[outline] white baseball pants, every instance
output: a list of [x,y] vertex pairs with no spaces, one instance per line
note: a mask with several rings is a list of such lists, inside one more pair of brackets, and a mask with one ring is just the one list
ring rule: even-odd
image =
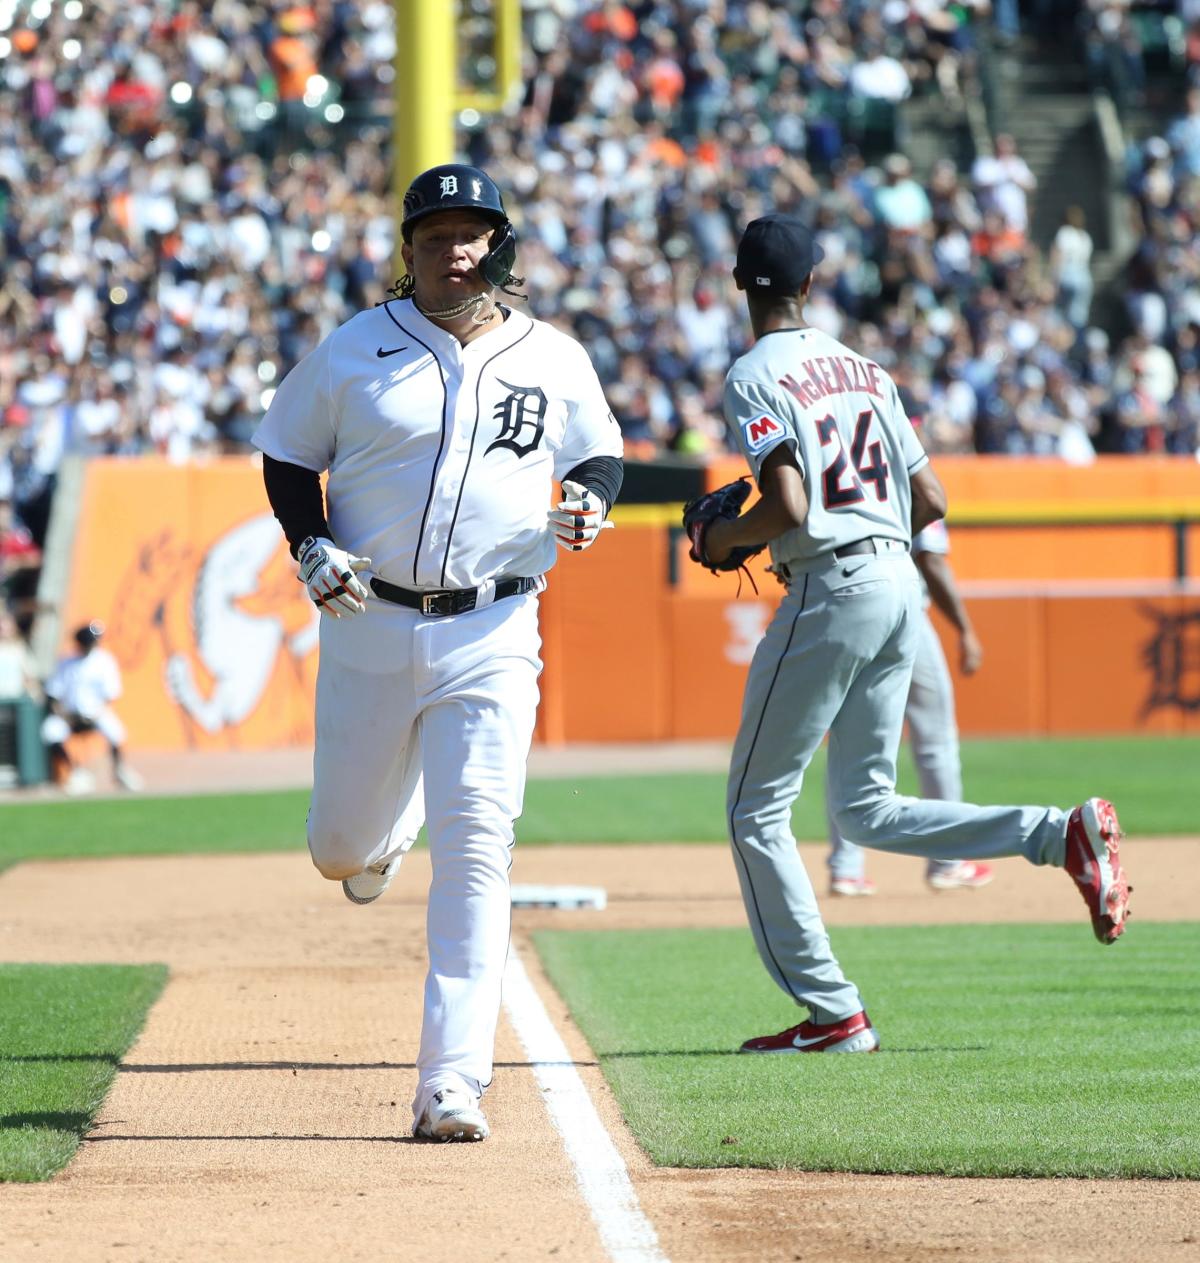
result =
[[413,1117],[418,1119],[434,1092],[450,1087],[480,1095],[491,1081],[494,1044],[511,923],[509,880],[514,822],[521,812],[541,667],[536,595],[529,593],[451,618],[427,619],[415,611],[371,601],[365,614],[343,620],[322,619],[313,789],[307,837],[314,864],[328,879],[340,880],[408,848],[425,819],[433,872],[427,911],[428,970]]
[[[108,742],[112,746],[119,747],[123,745],[126,737],[126,731],[122,722],[111,707],[105,707],[94,715],[85,717]],[[64,744],[72,734],[73,729],[69,720],[58,714],[48,714],[43,720],[40,730],[41,740],[48,745]]]

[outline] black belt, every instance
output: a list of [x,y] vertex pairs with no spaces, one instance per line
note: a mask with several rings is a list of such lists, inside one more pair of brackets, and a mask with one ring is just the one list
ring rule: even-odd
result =
[[879,551],[876,545],[875,537],[868,537],[837,548],[833,553],[833,558],[836,563],[847,557],[868,554],[875,554]]
[[[374,576],[369,582],[375,594],[385,601],[418,610],[426,617],[445,617],[473,610],[476,606],[479,588],[448,590],[420,591],[402,588]],[[535,591],[539,581],[531,577],[499,581],[495,586],[493,599],[497,601],[512,596]]]

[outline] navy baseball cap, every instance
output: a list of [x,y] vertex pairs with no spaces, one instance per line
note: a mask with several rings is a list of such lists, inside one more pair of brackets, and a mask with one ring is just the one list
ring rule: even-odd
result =
[[809,227],[796,216],[776,213],[757,218],[748,225],[738,245],[735,272],[745,291],[782,295],[796,293],[824,254]]

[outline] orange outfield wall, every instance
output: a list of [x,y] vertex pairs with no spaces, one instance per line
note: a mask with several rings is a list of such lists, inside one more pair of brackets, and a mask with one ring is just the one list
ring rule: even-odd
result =
[[[968,606],[985,650],[983,669],[968,680],[957,671],[957,636],[940,615],[933,614],[955,680],[960,728],[964,733],[1002,735],[1133,733],[1200,733],[1200,586],[1144,583],[1106,592],[1059,594],[1047,589],[1022,595],[983,595],[980,585],[965,585]],[[612,614],[612,574],[643,562],[648,550],[667,551],[660,528],[619,528],[577,561],[598,562],[601,547],[609,554],[604,565],[559,566],[543,605],[543,627],[554,629],[569,602],[572,624],[595,611],[607,648],[597,653],[595,638],[588,663],[571,663],[565,675],[554,676],[554,631],[547,638],[547,704],[541,735],[546,740],[587,741],[730,738],[736,730],[746,669],[758,641],[778,605],[781,591],[768,574],[755,594],[746,581],[738,598],[735,580],[691,569],[710,585],[709,595],[698,594],[693,586],[636,594],[625,585],[624,621]],[[571,650],[565,647],[556,659],[570,662]]]
[[96,617],[108,624],[105,643],[121,666],[125,694],[116,706],[127,726],[131,749],[259,749],[312,743],[312,695],[317,663],[317,613],[296,578],[296,569],[263,494],[260,468],[250,459],[226,459],[200,465],[177,465],[155,458],[95,460],[87,468],[63,614],[63,652],[71,652],[70,631]]
[[[110,624],[108,644],[122,665],[126,692],[119,705],[134,749],[232,748],[249,750],[311,743],[317,621],[263,497],[260,469],[253,458],[231,458],[182,467],[156,459],[98,460],[88,465],[64,611],[64,652],[71,628],[96,617]],[[1171,551],[1122,549],[1119,527],[1041,527],[1019,547],[997,551],[996,532],[1019,533],[1020,527],[965,526],[953,532],[953,558],[986,650],[984,670],[957,685],[961,728],[975,733],[1200,732],[1200,591],[1169,584]],[[683,540],[662,526],[620,523],[585,554],[560,557],[541,602],[545,669],[537,738],[545,742],[728,738],[735,732],[747,663],[782,593],[760,559],[753,568],[760,592],[730,576],[715,577],[687,562]],[[1037,467],[1036,478],[1054,481],[1060,507],[1068,486],[1085,510],[1104,504],[1089,480],[1095,471],[1107,487],[1121,467],[1142,486],[1141,458],[1078,469]],[[1172,502],[1200,504],[1200,465],[1148,461]],[[960,477],[987,490],[993,507],[1028,462],[981,459]],[[1138,580],[1097,594],[1096,580]],[[938,461],[948,485],[956,484],[949,462]]]
[[1200,592],[1194,588],[1187,594],[1082,596],[970,597],[967,604],[984,648],[983,668],[972,678],[963,677],[957,666],[957,637],[941,617],[933,615],[954,678],[959,726],[964,733],[1014,735],[1128,733],[1200,734]]
[[[1188,519],[1182,529],[1187,578],[1200,579],[1200,462],[1182,457],[1102,457],[1083,467],[1048,459],[936,455],[933,465],[948,494],[948,524],[954,534],[955,568],[961,579],[1021,582],[1032,580],[1172,579],[1176,576],[1177,534],[1173,515]],[[732,456],[710,465],[706,480],[711,488],[743,475],[746,463]],[[1038,524],[1014,525],[1022,517]],[[1069,525],[1072,520],[1087,519],[1087,525]],[[1147,525],[1146,517],[1163,519]]]

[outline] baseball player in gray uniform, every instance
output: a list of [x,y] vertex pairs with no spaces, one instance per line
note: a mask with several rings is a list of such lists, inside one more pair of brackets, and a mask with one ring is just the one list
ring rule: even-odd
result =
[[803,310],[821,252],[807,226],[792,216],[770,215],[751,222],[739,243],[734,278],[746,295],[757,344],[734,363],[727,377],[724,409],[758,483],[761,499],[737,518],[715,517],[693,535],[693,555],[704,564],[722,565],[744,548],[770,543],[773,563],[789,587],[751,663],[728,781],[727,818],[743,897],[760,956],[773,979],[809,1017],[779,1034],[747,1040],[744,1052],[870,1052],[880,1045],[860,995],[834,956],[790,828],[791,807],[815,750],[828,732],[834,773],[828,791],[838,829],[854,843],[932,858],[983,859],[1011,854],[1066,869],[1082,894],[1099,941],[1112,943],[1124,930],[1130,890],[1119,859],[1119,824],[1112,804],[1095,797],[1071,811],[1039,806],[983,806],[901,797],[895,790],[895,764],[922,614],[918,575],[908,556],[912,533],[945,516],[945,494],[900,403],[895,385],[879,366],[803,322]]
[[[357,905],[381,896],[425,820],[433,870],[427,917],[428,963],[414,1111],[414,1135],[439,1140],[482,1140],[489,1132],[479,1099],[489,1084],[511,914],[509,875],[514,820],[520,815],[541,670],[537,598],[559,546],[577,552],[596,539],[622,482],[622,439],[586,352],[571,338],[500,300],[517,291],[515,234],[494,181],[477,168],[449,163],[414,178],[403,201],[402,252],[407,271],[388,301],[338,327],[284,379],[254,439],[263,454],[266,489],[321,618],[313,788],[307,833],[313,864]],[[562,479],[562,500],[552,506],[553,479]],[[319,476],[328,470],[327,513]]]
[[[922,798],[961,800],[962,776],[953,684],[937,632],[927,615],[919,624],[914,662],[905,713]],[[947,617],[958,633],[960,670],[969,677],[982,663],[982,650],[948,563],[949,539],[944,522],[936,521],[914,536],[910,549],[921,580],[924,610],[932,603]],[[861,896],[874,894],[875,884],[866,876],[864,850],[842,836],[830,812],[830,894],[837,896]],[[925,879],[934,890],[978,889],[993,880],[993,867],[980,861],[928,859]]]

